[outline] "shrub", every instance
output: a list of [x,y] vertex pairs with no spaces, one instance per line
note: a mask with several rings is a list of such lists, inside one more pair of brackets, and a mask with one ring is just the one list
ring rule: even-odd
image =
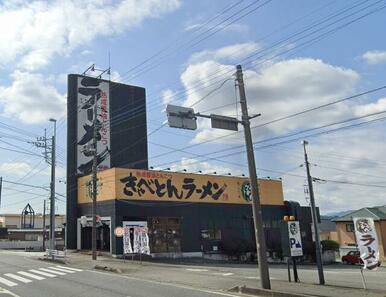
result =
[[333,240],[325,240],[321,241],[321,243],[323,251],[332,250],[336,251],[337,250],[339,249],[339,243]]

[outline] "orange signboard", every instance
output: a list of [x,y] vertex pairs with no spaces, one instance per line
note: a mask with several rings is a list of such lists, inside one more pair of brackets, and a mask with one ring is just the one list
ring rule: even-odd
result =
[[[179,173],[163,171],[114,168],[98,173],[97,200],[102,201],[116,199],[140,201],[161,201],[209,203],[249,204],[251,200],[249,181],[247,178],[225,176],[184,173]],[[273,180],[265,180],[259,179],[259,188],[261,203],[268,205],[283,205],[283,194],[281,181]],[[83,177],[78,180],[78,203],[91,203],[90,176]]]

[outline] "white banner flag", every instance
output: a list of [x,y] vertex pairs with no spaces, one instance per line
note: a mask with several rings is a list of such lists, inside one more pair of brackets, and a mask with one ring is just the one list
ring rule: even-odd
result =
[[131,246],[130,231],[130,227],[126,227],[128,226],[124,227],[123,244],[124,250],[124,254],[129,254],[133,253],[132,244]]
[[357,242],[358,247],[360,252],[360,256],[364,263],[364,269],[374,270],[380,265],[379,258],[379,248],[377,236],[375,227],[374,222],[372,218],[353,218],[353,221],[355,230],[355,234]]
[[135,226],[134,229],[133,248],[133,252],[136,253],[146,254],[150,255],[149,240],[148,235],[148,231],[147,227],[143,227]]

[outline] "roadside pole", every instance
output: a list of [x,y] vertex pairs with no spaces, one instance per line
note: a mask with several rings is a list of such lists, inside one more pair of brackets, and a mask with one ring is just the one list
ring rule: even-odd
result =
[[[56,155],[56,120],[54,119],[50,119],[50,121],[54,123],[54,128],[51,145],[52,145],[51,150],[51,174],[50,193],[51,191],[50,200],[50,248],[51,252],[56,249],[55,248],[55,177]],[[52,257],[54,257],[53,255],[52,253]]]
[[96,215],[97,193],[97,131],[98,133],[97,125],[98,121],[97,120],[97,96],[95,96],[95,100],[93,114],[94,118],[93,119],[93,153],[92,176],[92,258],[93,260],[97,260],[96,244]]
[[271,289],[269,274],[266,251],[266,246],[263,226],[262,211],[259,194],[254,153],[252,138],[250,127],[250,118],[248,115],[248,110],[245,92],[242,69],[241,65],[237,65],[236,79],[238,86],[240,98],[240,102],[242,113],[242,123],[244,127],[245,140],[247,152],[250,181],[252,192],[252,205],[255,236],[260,274],[262,288],[267,289]]
[[43,209],[43,216],[42,221],[43,227],[42,225],[43,239],[43,251],[45,251],[46,250],[45,245],[46,228],[46,201],[44,198]]
[[92,177],[92,259],[95,260],[97,259],[96,246],[96,207],[97,191],[96,186],[97,188],[97,130],[97,98],[95,98],[94,108],[93,115],[94,115],[93,122],[93,154]]
[[315,239],[316,260],[318,269],[319,283],[320,285],[324,285],[325,283],[321,253],[321,248],[319,232],[318,224],[317,219],[317,214],[316,210],[315,201],[313,189],[313,183],[310,171],[307,153],[306,149],[307,141],[303,141],[302,144],[303,144],[305,161],[306,166],[307,176],[309,191],[311,208],[311,212],[314,231]]
[[236,75],[240,96],[240,101],[242,112],[242,120],[232,117],[214,114],[207,115],[199,113],[195,113],[193,108],[189,107],[184,107],[168,104],[166,109],[169,127],[193,130],[197,130],[197,118],[199,117],[211,119],[211,127],[217,129],[223,129],[227,130],[238,131],[238,123],[244,125],[244,130],[247,154],[250,179],[250,185],[252,193],[252,207],[258,263],[260,271],[261,286],[265,289],[271,289],[269,274],[266,251],[266,246],[263,226],[262,211],[260,203],[259,193],[255,162],[252,138],[250,127],[250,120],[260,115],[260,113],[249,117],[248,111],[241,65],[238,65]]

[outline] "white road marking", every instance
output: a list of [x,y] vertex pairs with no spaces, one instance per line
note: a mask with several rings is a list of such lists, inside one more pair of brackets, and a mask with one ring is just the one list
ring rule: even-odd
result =
[[0,277],[0,283],[1,283],[10,287],[17,286],[17,283],[15,283],[4,278]]
[[28,270],[31,271],[31,272],[39,274],[47,277],[52,277],[50,278],[56,277],[56,275],[41,271],[33,269]]
[[52,270],[68,273],[77,273],[74,271],[61,268],[53,267],[49,267],[49,269],[54,269]]
[[59,266],[60,265],[56,266],[57,267],[66,269],[75,271],[80,272],[84,270],[81,269],[69,267]]
[[22,271],[17,272],[22,275],[33,279],[40,280],[44,280],[45,278],[41,276],[36,275],[28,272]]
[[10,273],[8,273],[4,274],[4,275],[10,278],[12,278],[21,282],[26,283],[31,283],[32,281],[23,277],[21,277],[21,276]]
[[229,276],[235,274],[233,273],[224,273],[223,276]]
[[185,270],[195,272],[205,272],[209,270],[207,269],[200,269],[196,268],[198,269],[194,268],[188,268]]
[[0,295],[2,294],[6,294],[13,297],[19,297],[21,296],[17,295],[16,294],[1,287],[0,288]]
[[66,275],[66,273],[61,272],[52,270],[50,269],[43,268],[39,268],[39,270],[54,274],[61,275]]

